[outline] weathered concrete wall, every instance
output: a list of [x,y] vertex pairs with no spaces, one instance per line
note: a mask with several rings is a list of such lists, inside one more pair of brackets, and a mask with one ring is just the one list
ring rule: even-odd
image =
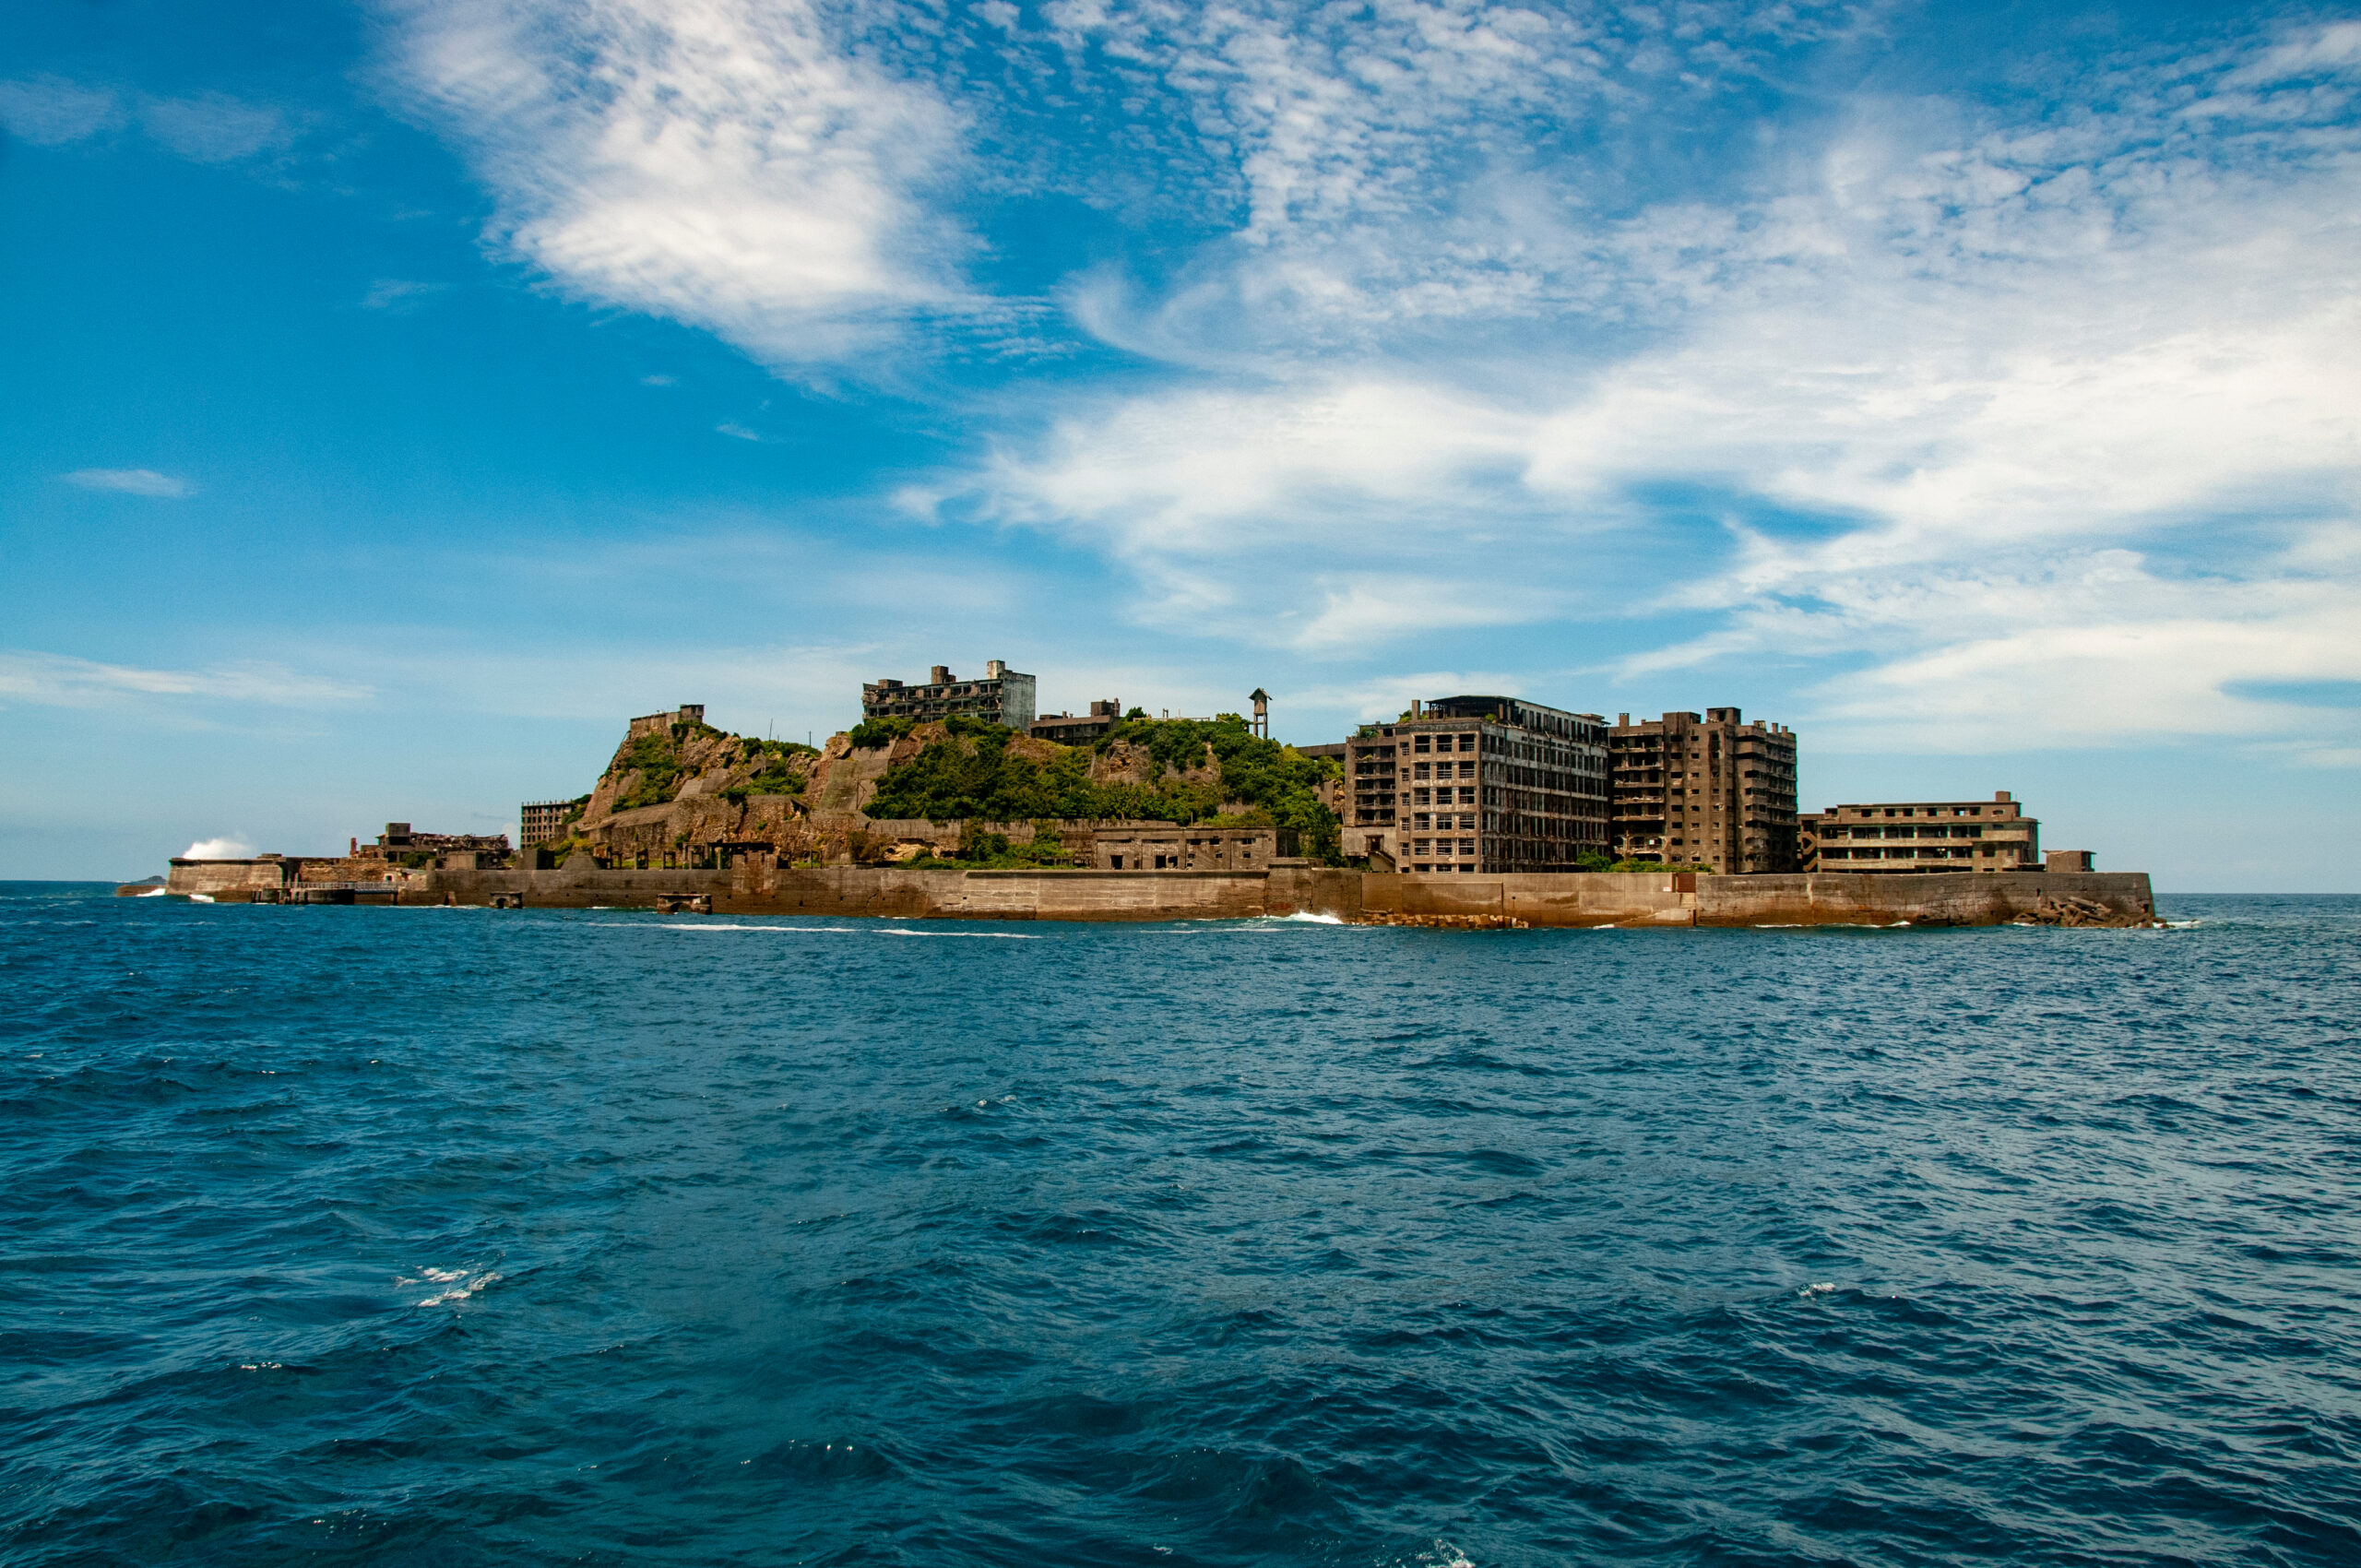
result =
[[[1532,926],[1991,925],[2039,915],[2047,901],[2079,898],[2126,922],[2153,919],[2153,897],[2145,873],[1962,873],[1896,875],[1849,873],[1729,876],[1653,873],[1540,873],[1512,875],[1383,874],[1286,866],[1264,872],[961,871],[856,867],[782,867],[751,856],[730,871],[599,870],[582,862],[555,872],[425,870],[403,876],[402,904],[488,904],[495,895],[518,894],[528,908],[653,908],[659,894],[707,894],[717,913],[1105,921],[1225,919],[1309,913],[1347,920],[1477,918],[1522,921]],[[234,899],[261,885],[267,862],[174,862],[172,889]]]
[[2075,897],[2101,905],[2111,914],[2126,920],[2153,920],[2153,897],[2147,873],[1963,873],[1896,874],[1824,873],[1734,877],[1700,876],[1699,924],[1729,926],[1795,923],[1819,923],[1989,925],[2036,916],[2044,901]]
[[167,892],[184,897],[194,895],[231,901],[248,898],[255,891],[279,889],[287,880],[288,862],[276,859],[196,861],[176,858],[171,861],[167,876]]
[[1533,926],[1572,926],[1692,923],[1699,896],[1676,885],[1737,878],[1679,878],[1665,873],[1525,873],[1487,876],[1414,873],[1368,875],[1363,887],[1364,909],[1370,913],[1418,918],[1474,916],[1522,921]]

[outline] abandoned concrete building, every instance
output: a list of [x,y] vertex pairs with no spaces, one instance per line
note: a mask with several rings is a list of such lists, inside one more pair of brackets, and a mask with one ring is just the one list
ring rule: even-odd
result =
[[1674,712],[1635,725],[1622,713],[1608,739],[1613,764],[1613,852],[1619,858],[1704,866],[1722,873],[1782,873],[1799,869],[1795,732],[1760,719],[1747,724],[1737,707],[1714,707],[1703,714]]
[[1086,715],[1059,714],[1039,716],[1030,725],[1028,732],[1034,738],[1069,745],[1087,744],[1104,737],[1121,723],[1121,707],[1118,698],[1090,702]]
[[402,857],[467,855],[482,855],[504,858],[512,852],[506,834],[489,836],[440,834],[414,832],[409,823],[388,822],[374,845],[352,844],[353,858],[391,860]]
[[[1884,802],[1841,805],[1801,818],[1800,840],[1806,871],[1890,873],[1975,871],[2006,872],[2042,869],[2037,820],[2023,814],[2022,804],[2006,790],[1997,791],[1990,802]],[[2082,857],[2082,869],[2087,869],[2087,851],[2068,851],[2063,854]],[[2073,861],[2063,861],[2058,869],[2073,869]]]
[[676,727],[700,728],[704,725],[705,706],[701,704],[682,704],[675,710],[632,718],[628,722],[626,742],[647,736],[669,736]]
[[1182,826],[1163,822],[1096,826],[1090,829],[1092,865],[1103,871],[1228,871],[1265,869],[1282,861],[1294,862],[1299,851],[1297,830],[1272,826],[1219,827],[1201,825]]
[[946,666],[931,666],[928,682],[913,686],[888,677],[862,686],[863,719],[907,718],[923,722],[958,716],[979,719],[1028,731],[1036,719],[1036,677],[1009,670],[1003,660],[988,660],[981,680],[957,681]]
[[1581,856],[1605,849],[1608,816],[1606,727],[1601,716],[1568,712],[1507,696],[1463,695],[1413,704],[1410,718],[1388,725],[1367,725],[1346,742],[1346,851],[1405,872],[1523,873],[1570,870]]
[[528,802],[520,806],[520,845],[529,847],[552,842],[564,837],[568,822],[585,802],[582,799],[563,801]]

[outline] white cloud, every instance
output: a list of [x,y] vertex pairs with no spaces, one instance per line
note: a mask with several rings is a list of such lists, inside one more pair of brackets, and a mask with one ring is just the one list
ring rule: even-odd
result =
[[194,860],[236,860],[252,858],[256,852],[254,845],[233,835],[196,840],[177,858]]
[[287,116],[278,108],[245,101],[217,92],[207,92],[185,98],[147,100],[140,107],[141,125],[151,137],[177,155],[194,161],[208,163],[234,162],[290,145],[295,135]]
[[109,664],[66,656],[27,651],[0,652],[0,700],[73,708],[92,707],[141,699],[193,699],[271,706],[300,707],[362,700],[373,695],[368,687],[320,677],[304,675],[270,663],[243,662],[197,671],[156,670]]
[[[1486,606],[1506,622],[1584,607],[1571,582],[1610,556],[1644,561],[1655,605],[1719,617],[1720,629],[1623,664],[1625,673],[1765,657],[1868,661],[1824,695],[1832,721],[1907,720],[1913,745],[2272,731],[2295,721],[2284,708],[2222,694],[2238,681],[2350,677],[2361,603],[2352,514],[2361,467],[2361,137],[2343,97],[2225,85],[2259,51],[2064,86],[2061,96],[2113,103],[2023,127],[1873,100],[1764,196],[1721,209],[1661,206],[1589,231],[1582,244],[1608,281],[1519,333],[1513,351],[1482,322],[1450,344],[1413,331],[1341,353],[1320,332],[1288,337],[1284,308],[1250,315],[1261,375],[1227,374],[1070,414],[918,501],[1095,540],[1187,615],[1217,609],[1242,636],[1303,638],[1342,553],[1368,579],[1420,583],[1405,603]],[[1455,208],[1407,213],[1387,243],[1449,282]],[[1709,536],[1634,526],[1668,485],[1719,520]],[[1332,624],[1362,647],[1430,622],[1347,603]],[[1637,310],[1646,329],[1602,354],[1577,329]],[[1185,318],[1198,305],[1179,293],[1118,325]],[[1373,320],[1405,309],[1389,283],[1350,304]],[[1490,327],[1534,311],[1546,291],[1501,296]],[[2343,59],[2334,40],[2300,44],[2296,71]],[[1252,288],[1188,286],[1234,303]]]
[[194,493],[194,487],[185,480],[147,469],[80,469],[64,475],[65,481],[80,487],[156,498],[184,498]]
[[396,279],[375,279],[363,295],[361,303],[362,309],[400,314],[415,310],[448,290],[449,285],[439,282]]
[[763,441],[764,437],[757,432],[733,422],[724,422],[716,426],[717,433],[736,439],[755,443]]
[[110,90],[88,88],[53,76],[42,77],[0,82],[0,123],[10,135],[38,145],[57,146],[86,138],[119,122],[118,98]]
[[878,339],[909,313],[967,308],[954,278],[961,237],[920,198],[959,161],[956,115],[922,85],[889,77],[838,46],[819,6],[802,0],[592,0],[559,10],[522,3],[400,2],[397,67],[409,89],[462,139],[500,201],[499,239],[572,292],[706,327],[775,365],[829,360]]

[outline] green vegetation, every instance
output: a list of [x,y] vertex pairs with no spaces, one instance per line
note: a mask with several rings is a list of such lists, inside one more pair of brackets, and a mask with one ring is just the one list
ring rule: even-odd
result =
[[1711,873],[1713,868],[1701,864],[1675,863],[1631,858],[1618,859],[1600,851],[1594,851],[1578,857],[1573,869],[1584,873]]
[[[1251,733],[1242,719],[1228,714],[1215,721],[1128,719],[1096,744],[1101,754],[1121,741],[1145,750],[1166,774],[1148,784],[1100,784],[1089,779],[1090,751],[1064,747],[1046,761],[1009,752],[1017,731],[976,720],[949,720],[949,738],[887,771],[866,810],[871,818],[925,818],[930,820],[1132,819],[1243,826],[1266,824],[1298,830],[1302,853],[1323,863],[1336,863],[1338,820],[1316,797],[1321,779],[1338,771],[1333,761],[1318,761]],[[1218,770],[1219,784],[1171,778],[1172,770],[1203,771],[1210,761]],[[1243,803],[1246,812],[1222,817],[1226,802]]]
[[629,792],[618,798],[613,808],[619,812],[664,803],[677,796],[684,770],[679,744],[671,733],[646,734],[632,741],[618,761],[616,771],[623,773],[636,771],[640,777]]
[[928,853],[903,863],[915,869],[1028,869],[1070,866],[1074,862],[1055,834],[1054,825],[1037,825],[1035,840],[1026,843],[1013,843],[1006,835],[985,832],[973,821],[964,825],[960,842],[950,859]]
[[742,806],[750,796],[780,795],[801,795],[806,784],[804,758],[819,755],[815,748],[798,742],[742,738],[737,763],[754,766],[757,770],[753,777],[722,791],[723,798],[734,806]]
[[847,732],[850,746],[855,750],[870,749],[888,745],[894,741],[908,735],[916,728],[916,721],[908,718],[883,718],[872,719],[865,719]]

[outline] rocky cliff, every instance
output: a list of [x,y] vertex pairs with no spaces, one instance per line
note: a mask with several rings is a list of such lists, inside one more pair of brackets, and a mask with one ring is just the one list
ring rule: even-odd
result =
[[1112,739],[1095,748],[1071,748],[989,727],[957,721],[919,725],[902,733],[837,734],[821,749],[732,734],[695,721],[626,735],[560,842],[540,847],[559,861],[584,851],[605,863],[688,866],[710,864],[730,846],[772,845],[783,862],[869,860],[887,851],[897,838],[870,810],[892,774],[884,817],[898,820],[951,816],[995,820],[1201,816],[1256,812],[1256,801],[1232,798],[1216,748],[1191,734]]

